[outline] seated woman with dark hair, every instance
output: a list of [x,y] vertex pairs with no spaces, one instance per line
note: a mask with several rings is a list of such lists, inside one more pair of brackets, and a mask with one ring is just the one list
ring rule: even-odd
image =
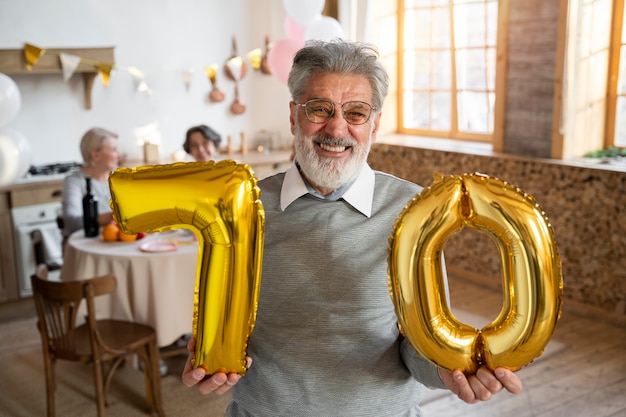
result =
[[221,142],[221,136],[207,125],[197,125],[187,130],[185,142],[183,144],[183,149],[197,161],[206,161],[213,160],[218,154],[219,146]]

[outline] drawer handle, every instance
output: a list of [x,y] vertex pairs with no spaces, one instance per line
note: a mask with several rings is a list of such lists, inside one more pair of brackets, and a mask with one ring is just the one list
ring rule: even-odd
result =
[[51,194],[52,197],[61,197],[62,193],[62,190],[58,189],[56,190],[54,190]]

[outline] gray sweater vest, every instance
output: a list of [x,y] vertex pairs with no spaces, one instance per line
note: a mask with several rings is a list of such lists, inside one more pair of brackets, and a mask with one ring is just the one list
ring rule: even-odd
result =
[[374,201],[372,215],[369,219],[341,199],[333,202],[306,195],[293,202],[283,213],[280,209],[280,192],[284,174],[279,174],[259,182],[266,217],[263,267],[256,325],[250,340],[248,353],[253,359],[252,367],[234,388],[233,399],[226,416],[276,417],[281,416],[418,416],[421,384],[442,388],[435,366],[418,357],[412,347],[399,335],[395,313],[388,287],[387,270],[388,240],[397,217],[408,201],[422,190],[418,185],[376,171]]

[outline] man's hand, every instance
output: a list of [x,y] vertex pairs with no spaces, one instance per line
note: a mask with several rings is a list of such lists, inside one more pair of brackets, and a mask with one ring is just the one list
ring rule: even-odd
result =
[[[215,373],[205,380],[206,373],[204,369],[200,367],[193,370],[191,360],[194,350],[195,343],[194,339],[190,339],[187,346],[189,353],[181,378],[184,385],[191,387],[197,384],[200,394],[206,394],[213,393],[220,395],[229,391],[240,379],[241,375],[234,373],[224,374],[226,373]],[[250,367],[252,363],[252,359],[248,356],[247,361],[247,366]]]
[[483,366],[475,374],[468,377],[460,370],[449,371],[444,369],[439,369],[439,373],[442,380],[448,389],[454,393],[463,401],[471,404],[481,401],[487,401],[495,394],[503,389],[503,388],[516,395],[522,391],[522,382],[514,372],[504,368],[497,368],[493,372]]

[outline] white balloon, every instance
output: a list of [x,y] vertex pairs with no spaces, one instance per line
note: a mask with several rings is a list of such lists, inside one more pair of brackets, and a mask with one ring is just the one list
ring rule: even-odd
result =
[[11,184],[16,180],[23,177],[28,171],[30,167],[32,158],[32,149],[28,139],[16,130],[4,128],[0,130],[0,186]]
[[344,37],[344,32],[340,23],[334,18],[327,16],[323,16],[313,22],[306,28],[304,38],[307,40],[315,39],[325,41],[331,41],[332,39]]
[[3,126],[15,117],[19,112],[21,105],[21,94],[15,82],[11,78],[4,74],[0,73],[0,127]]
[[288,16],[301,26],[306,28],[311,23],[319,17],[324,8],[325,0],[283,0],[283,5]]

